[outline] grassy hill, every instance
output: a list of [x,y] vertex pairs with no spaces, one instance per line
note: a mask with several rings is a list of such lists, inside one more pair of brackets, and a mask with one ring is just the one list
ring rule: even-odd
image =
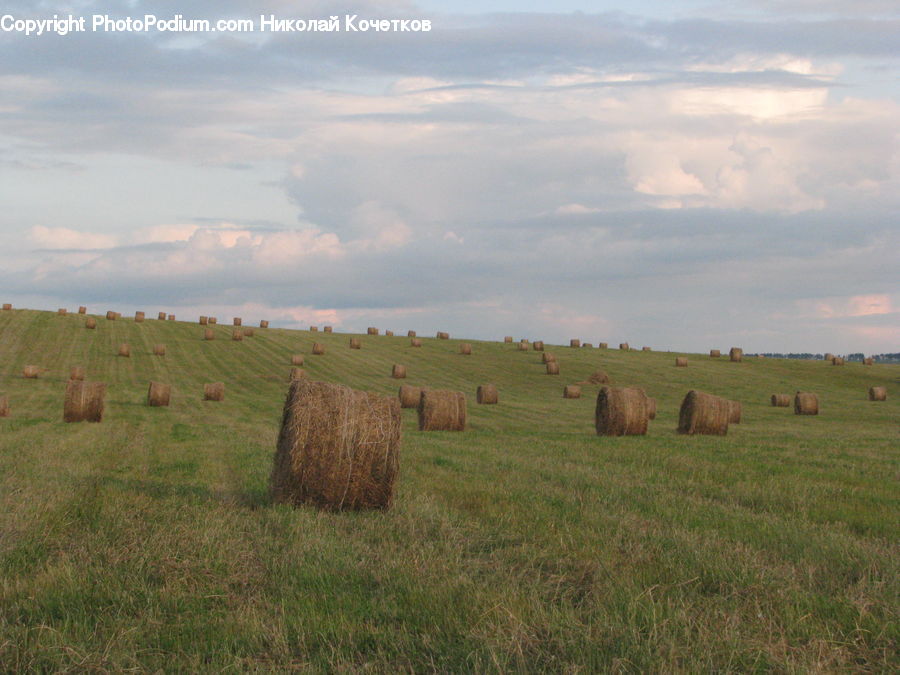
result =
[[[458,354],[459,341],[427,338],[418,350],[405,337],[363,336],[362,350],[348,349],[349,335],[257,328],[255,336],[233,343],[230,326],[214,326],[218,339],[207,342],[196,323],[98,319],[97,330],[85,330],[83,316],[18,310],[0,312],[0,394],[10,398],[11,416],[0,420],[0,669],[235,669],[516,670],[898,670],[900,367],[755,359],[737,363],[690,354],[688,368],[674,368],[674,354],[546,346],[560,359],[561,375],[546,376],[538,351],[520,352],[509,344],[472,341],[472,356]],[[269,504],[267,485],[293,353],[304,353],[308,376],[394,396],[401,381],[390,379],[392,363],[407,365],[407,383],[463,390],[469,403],[469,430],[463,433],[419,433],[413,410],[405,410],[396,506],[387,512],[328,513]],[[563,400],[562,388],[604,369],[616,385],[641,385],[659,404],[647,437],[600,438],[592,430],[597,386],[585,385],[583,399]],[[723,437],[686,437],[675,434],[680,401],[691,387],[743,402],[743,421]],[[109,386],[103,423],[63,424],[62,401],[69,370],[78,364]],[[806,418],[769,405],[769,395],[801,389],[819,393],[820,416]],[[170,408],[149,408],[144,403],[151,378],[174,386]],[[499,406],[476,406],[475,387],[492,381],[500,390]],[[224,402],[201,401],[204,382],[224,381]],[[873,385],[888,386],[888,402],[868,402],[866,392]],[[21,378],[27,363],[44,369],[37,381]],[[325,356],[310,355],[313,340],[326,344]],[[124,341],[133,347],[130,359],[115,355]],[[166,344],[165,357],[152,356],[154,343]]]

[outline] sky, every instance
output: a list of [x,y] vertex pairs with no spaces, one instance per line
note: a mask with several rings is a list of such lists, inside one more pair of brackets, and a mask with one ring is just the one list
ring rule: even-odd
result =
[[[594,0],[424,0],[120,2],[6,0],[0,10],[13,30],[0,30],[0,296],[17,307],[110,309],[270,320],[272,326],[334,325],[341,332],[369,327],[488,340],[508,335],[564,344],[570,339],[695,352],[740,345],[748,352],[900,352],[900,10],[894,0],[687,0],[682,2]],[[96,32],[26,35],[12,22],[54,16],[125,18],[252,19],[254,32]],[[283,19],[341,19],[340,32],[262,32],[260,14]],[[430,20],[431,31],[346,31],[345,18]]]

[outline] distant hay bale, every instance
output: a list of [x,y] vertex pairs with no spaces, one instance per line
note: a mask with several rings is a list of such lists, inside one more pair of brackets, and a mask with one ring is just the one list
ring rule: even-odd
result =
[[291,358],[291,364],[294,366],[300,366],[304,365],[304,356],[301,354],[294,354]]
[[401,408],[418,408],[421,395],[423,388],[405,384],[400,386],[398,393],[398,397]]
[[449,333],[445,332],[440,332],[440,330],[437,334],[437,338],[440,339],[449,339]]
[[642,349],[642,351],[646,352],[650,352],[651,351],[651,347],[647,346],[643,346]]
[[58,311],[58,315],[67,315],[67,309],[65,308],[59,308]]
[[837,366],[843,366],[845,362],[844,358],[842,357],[833,357],[832,360],[832,365]]
[[155,344],[153,348],[153,355],[158,356],[166,356],[166,344]]
[[115,319],[120,319],[122,315],[121,314],[120,312],[115,312]]
[[211,325],[216,325],[217,323],[217,318],[214,316],[209,316],[208,319],[208,324]]
[[598,344],[598,348],[601,349],[608,349],[608,343],[606,342],[601,342],[599,343]]
[[116,312],[115,312],[111,310],[106,312],[106,319],[109,320],[116,320]]
[[410,345],[413,347],[421,347],[422,345],[422,340],[418,338],[412,338],[410,341]]
[[242,326],[242,318],[240,317],[234,317],[233,320],[233,326]]
[[563,393],[563,398],[568,399],[577,399],[581,397],[582,392],[582,388],[577,385],[565,385]]
[[27,379],[39,379],[40,370],[38,366],[32,365],[26,365],[23,369],[23,377]]
[[867,366],[871,366],[874,365],[874,358],[872,357],[865,357],[863,361],[863,365]]
[[530,341],[526,338],[522,338],[520,341],[520,342],[525,344],[528,345]]
[[595,385],[608,384],[610,381],[609,377],[606,372],[601,370],[597,370],[588,377],[588,383]]
[[137,322],[144,322],[145,320],[145,312],[141,311],[136,311],[135,314],[134,321]]
[[403,379],[407,377],[407,371],[406,366],[398,364],[394,364],[392,367],[392,378],[397,379]]
[[533,342],[532,347],[534,351],[543,351],[544,349],[544,342],[539,340],[538,341]]
[[8,311],[12,310],[12,304],[10,303],[4,303],[2,306],[2,310],[7,311]]
[[309,331],[312,332],[318,332],[318,326],[313,325],[309,327]]
[[223,382],[216,382],[214,383],[208,383],[204,384],[204,400],[213,401],[220,401],[224,400],[225,386]]
[[0,418],[9,417],[10,413],[9,398],[5,395],[0,396]]
[[349,343],[349,348],[352,349],[360,350],[361,348],[361,340],[358,338],[350,338]]
[[323,332],[325,333],[329,333],[329,334],[333,333],[333,327],[329,325],[327,325],[323,327]]
[[492,384],[485,384],[477,386],[476,395],[476,400],[477,404],[486,405],[497,404],[499,399],[498,388]]
[[[267,320],[260,320],[259,325],[260,329],[265,329],[269,327],[269,321]],[[331,332],[331,331],[327,329],[331,327],[326,327],[326,331],[324,332]]]
[[592,349],[593,347],[592,343],[586,342],[585,342],[581,344],[581,347],[584,348]]
[[512,343],[513,341],[513,336],[504,336],[503,342],[506,343]]
[[314,343],[312,347],[312,354],[317,355],[325,355],[325,348],[323,344],[319,343]]
[[467,343],[463,343],[459,345],[459,353],[462,355],[472,355],[472,348],[471,344]]
[[173,314],[169,314],[167,318],[168,318],[169,321],[174,321],[176,320],[176,316]]
[[765,354],[759,354],[758,353],[757,358],[762,359],[766,359]]
[[675,366],[678,367],[687,367],[688,365],[688,361],[687,357],[676,357],[675,362]]
[[86,376],[86,368],[83,366],[73,366],[70,371],[70,380],[78,380],[83,381]]
[[713,358],[717,358],[721,356],[721,353],[719,349],[711,349],[709,355]]
[[122,343],[119,347],[118,352],[118,356],[123,357],[130,357],[130,346],[126,343]]
[[875,386],[869,388],[868,393],[868,401],[887,401],[887,391],[886,387],[882,386]]
[[621,350],[625,351],[629,351],[629,346],[627,342],[623,343],[620,343],[619,348]]
[[795,395],[794,400],[794,410],[796,415],[818,415],[819,407],[818,397],[815,393],[798,391]]
[[546,363],[555,362],[556,358],[555,354],[548,352],[542,352],[542,363]]
[[741,423],[742,411],[742,406],[741,402],[733,400],[729,400],[729,424],[736,424]]
[[824,361],[828,362],[832,362],[835,356],[831,353],[826,353],[823,358]]
[[242,329],[245,338],[246,337],[253,337],[255,334],[255,329],[252,327],[246,327]]
[[546,363],[546,375],[559,375],[560,370],[558,362],[554,361]]
[[232,341],[242,341],[244,337],[243,332],[241,329],[233,329],[232,334]]
[[629,387],[619,388],[604,386],[599,391],[596,403],[595,414],[595,428],[597,435],[608,436],[643,435],[647,433],[649,419],[648,406],[648,398],[642,389]]
[[78,380],[71,380],[67,383],[64,402],[64,422],[71,423],[84,421],[97,423],[102,421],[104,410],[104,403],[106,387],[105,383],[95,382],[90,383]]
[[415,330],[408,330],[408,332],[407,336],[411,338],[413,338],[417,337],[417,334]]
[[158,320],[166,320],[167,316],[166,312],[161,312],[163,311],[159,312],[158,313]]
[[208,341],[216,339],[215,338],[215,334],[214,330],[208,328],[204,330],[204,337],[203,339]]
[[302,368],[296,367],[292,367],[290,373],[290,380],[292,381],[304,378],[306,375],[306,371]]
[[729,352],[729,357],[731,362],[741,362],[742,360],[743,352],[742,348],[736,347],[732,347]]
[[370,335],[378,335],[380,330],[376,327],[368,327],[367,330],[367,334]]
[[96,329],[97,324],[96,320],[92,317],[88,317],[85,321],[85,328],[88,329]]
[[208,317],[206,316],[200,316],[199,319],[199,325],[208,325]]
[[575,348],[580,347],[581,344],[580,339],[570,339],[570,347]]
[[529,351],[529,344],[526,342],[519,342],[517,348],[518,351]]
[[464,431],[467,417],[465,396],[462,392],[443,390],[423,390],[421,394],[418,409],[418,427],[420,431]]
[[647,404],[648,420],[655,420],[657,411],[657,402],[655,398],[647,397]]
[[399,468],[399,453],[401,438],[401,417],[398,402],[394,399],[333,384],[301,380],[292,383],[284,407],[283,418],[270,480],[270,489],[273,501],[298,506],[306,503],[330,510],[386,509],[393,503],[394,485]]
[[171,385],[157,382],[151,381],[149,386],[147,400],[147,405],[151,407],[166,407],[170,405]]
[[731,404],[727,399],[695,390],[690,390],[683,400],[679,414],[678,434],[687,434],[726,435],[731,414]]
[[770,398],[772,408],[773,407],[789,407],[791,403],[791,397],[787,394],[772,394]]
[[385,330],[384,335],[389,337],[393,337],[394,336],[394,332],[390,330]]

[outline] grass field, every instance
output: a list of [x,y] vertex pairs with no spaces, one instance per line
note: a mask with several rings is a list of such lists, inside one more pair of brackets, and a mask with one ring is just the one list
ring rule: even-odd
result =
[[[109,669],[232,670],[597,671],[897,671],[900,567],[900,367],[758,359],[735,363],[722,359],[689,354],[689,368],[674,368],[675,354],[546,346],[560,359],[561,375],[545,376],[539,352],[517,352],[514,345],[473,341],[473,355],[458,355],[458,340],[427,339],[415,350],[406,337],[362,336],[363,349],[349,350],[348,335],[265,329],[239,343],[230,341],[231,326],[216,325],[217,340],[204,342],[202,326],[181,322],[98,319],[97,330],[85,330],[81,316],[14,309],[0,312],[0,394],[10,398],[11,416],[0,420],[0,670]],[[267,485],[293,353],[304,353],[309,376],[395,396],[400,381],[389,378],[393,362],[408,366],[407,383],[463,390],[469,402],[469,430],[463,433],[419,433],[413,410],[405,410],[396,506],[386,512],[332,513],[270,505]],[[658,414],[646,437],[600,438],[592,432],[596,386],[585,385],[583,399],[564,400],[561,389],[600,368],[617,384],[642,386],[658,400]],[[679,402],[691,387],[743,401],[743,421],[723,437],[686,437],[675,434]],[[85,365],[89,379],[109,383],[103,424],[63,424],[63,392],[72,365]],[[819,393],[820,416],[806,418],[769,405],[769,395],[801,389]],[[151,378],[174,385],[170,408],[149,408],[144,403]],[[489,381],[499,386],[500,405],[476,406],[475,387]],[[225,381],[224,402],[201,401],[203,382]],[[871,385],[888,386],[887,402],[866,400]],[[46,369],[38,380],[21,378],[26,363]],[[313,340],[327,345],[325,356],[310,355]],[[116,357],[121,342],[132,345],[132,358]],[[166,357],[152,356],[154,343],[167,344]]]

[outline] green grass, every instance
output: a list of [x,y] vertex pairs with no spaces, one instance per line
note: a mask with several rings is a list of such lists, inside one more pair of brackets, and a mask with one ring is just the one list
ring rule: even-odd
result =
[[[96,331],[83,329],[83,316],[20,310],[0,313],[0,393],[10,396],[12,417],[0,420],[0,669],[324,670],[429,671],[896,671],[898,655],[898,449],[900,367],[752,359],[739,363],[689,354],[689,368],[674,368],[674,354],[546,346],[560,358],[561,376],[546,376],[537,352],[517,352],[514,345],[473,341],[473,355],[458,355],[458,341],[428,339],[416,350],[405,337],[362,336],[363,350],[349,350],[347,335],[266,329],[240,343],[230,341],[231,326],[216,326],[217,341],[203,342],[201,326],[178,322],[99,319]],[[419,433],[413,411],[406,411],[396,505],[389,512],[336,514],[271,505],[266,488],[293,353],[304,353],[309,376],[394,396],[399,382],[389,377],[393,362],[408,366],[408,383],[463,390],[469,402],[470,429],[464,433]],[[599,438],[593,432],[594,386],[585,386],[583,399],[563,400],[561,388],[601,368],[618,384],[642,386],[658,400],[658,415],[645,438]],[[743,420],[724,437],[681,437],[674,432],[681,398],[691,387],[743,401]],[[86,365],[89,378],[109,383],[103,424],[63,424],[61,403],[70,366]],[[818,392],[821,415],[803,418],[767,404],[770,393]],[[174,385],[170,408],[149,408],[143,404],[151,378]],[[499,386],[498,406],[475,406],[475,388],[486,381]],[[225,402],[203,402],[202,384],[225,381]],[[887,403],[865,400],[871,385],[887,385]],[[47,369],[37,381],[20,377],[26,363]],[[132,358],[116,357],[121,341],[132,344]],[[309,354],[313,340],[327,345],[324,357]],[[156,342],[167,344],[166,357],[151,355]]]

